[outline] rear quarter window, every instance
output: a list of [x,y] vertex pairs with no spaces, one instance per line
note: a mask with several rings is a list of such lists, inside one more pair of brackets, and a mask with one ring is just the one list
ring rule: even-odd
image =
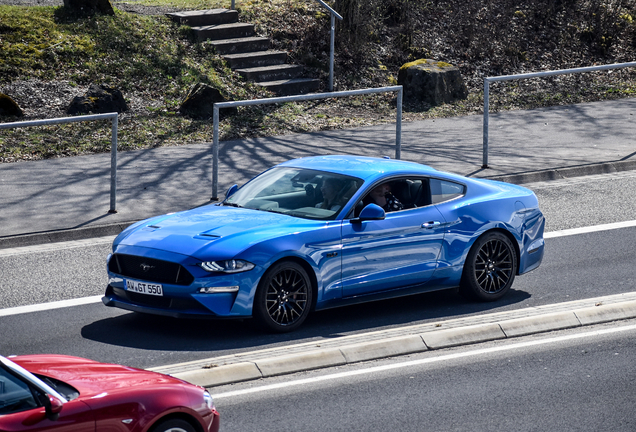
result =
[[430,179],[431,200],[433,204],[439,204],[463,196],[465,193],[466,187],[461,184],[439,179]]

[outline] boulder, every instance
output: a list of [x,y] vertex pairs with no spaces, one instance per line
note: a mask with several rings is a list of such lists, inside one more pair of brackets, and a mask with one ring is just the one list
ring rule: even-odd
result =
[[458,68],[452,65],[447,63],[429,59],[421,59],[403,65],[400,69],[398,75],[398,84],[403,86],[404,96],[404,100],[410,102],[424,102],[430,105],[435,106],[445,103],[450,103],[459,100],[466,99],[468,95],[468,91]]
[[121,92],[121,91],[102,85],[91,84],[87,92],[84,96],[76,96],[71,103],[66,112],[70,115],[96,113],[107,113],[116,112],[120,113],[128,110],[128,108]]
[[[223,96],[219,90],[209,85],[202,83],[198,83],[191,87],[191,88],[181,104],[179,111],[182,114],[197,119],[205,119],[213,117],[213,105],[217,102],[227,102],[228,100]],[[237,107],[221,109],[219,112],[220,118],[237,112]]]
[[23,116],[23,112],[17,103],[9,96],[0,92],[0,116],[14,116],[19,117]]
[[68,9],[83,15],[88,15],[98,13],[110,15],[114,15],[114,10],[109,0],[64,0],[64,7]]

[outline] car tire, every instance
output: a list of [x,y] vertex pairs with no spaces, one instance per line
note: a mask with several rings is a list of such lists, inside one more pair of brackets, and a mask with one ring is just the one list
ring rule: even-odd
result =
[[503,297],[509,290],[514,280],[517,267],[517,258],[514,246],[510,240],[505,234],[498,232],[489,232],[479,237],[470,250],[465,262],[460,285],[460,292],[466,296],[476,300],[485,301],[495,301]]
[[289,332],[298,328],[305,320],[309,314],[313,300],[313,285],[309,276],[302,266],[292,261],[284,261],[276,264],[269,269],[260,280],[254,300],[253,315],[258,324],[263,328],[279,333]]
[[180,419],[171,419],[162,422],[158,424],[152,428],[152,432],[196,432],[196,429],[188,422],[184,420]]

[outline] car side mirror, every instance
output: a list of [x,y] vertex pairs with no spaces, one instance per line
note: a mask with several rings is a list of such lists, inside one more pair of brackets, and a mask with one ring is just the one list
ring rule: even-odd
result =
[[236,184],[234,184],[228,189],[225,195],[226,200],[228,198],[235,193],[238,189],[238,185]]
[[384,220],[386,215],[384,209],[376,204],[371,203],[364,207],[360,213],[358,217],[351,220],[352,223],[358,223],[369,220]]
[[44,404],[45,410],[45,414],[46,418],[52,421],[56,421],[58,419],[63,407],[63,403],[55,397],[47,394],[42,397]]

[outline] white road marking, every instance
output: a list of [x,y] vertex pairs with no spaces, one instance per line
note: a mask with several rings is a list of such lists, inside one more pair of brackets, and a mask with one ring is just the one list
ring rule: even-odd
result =
[[554,238],[559,237],[603,231],[624,228],[632,227],[636,226],[636,219],[631,221],[627,221],[607,224],[592,226],[577,228],[567,229],[559,231],[550,232],[544,233],[544,239]]
[[101,237],[70,241],[50,243],[46,243],[37,245],[0,249],[0,257],[43,252],[48,252],[58,250],[63,250],[81,247],[89,247],[99,245],[112,243],[116,236],[107,236],[105,237]]
[[435,363],[458,359],[514,350],[535,346],[544,345],[591,337],[636,330],[636,325],[631,325],[616,328],[597,330],[578,334],[568,335],[539,340],[534,340],[502,346],[479,349],[398,363],[389,364],[380,366],[304,379],[227,392],[213,395],[215,400],[286,388],[312,384],[325,381],[341,379],[361,375]]
[[101,302],[102,294],[97,296],[94,296],[72,299],[39,304],[22,306],[10,308],[0,309],[0,317],[47,310],[76,306]]

